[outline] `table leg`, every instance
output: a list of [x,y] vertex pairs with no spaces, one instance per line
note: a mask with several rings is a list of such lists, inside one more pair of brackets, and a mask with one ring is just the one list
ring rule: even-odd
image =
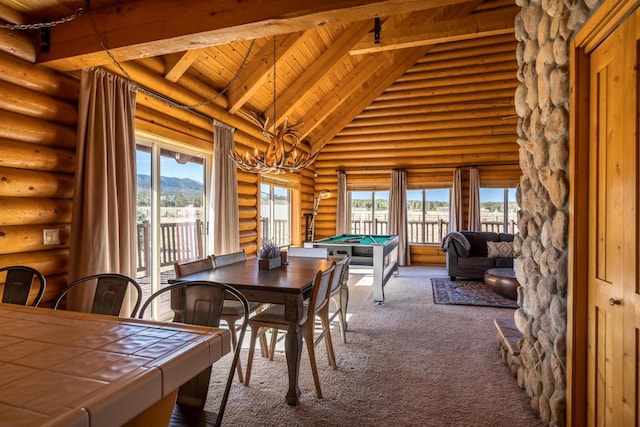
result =
[[134,418],[124,425],[126,427],[131,427],[164,426],[169,425],[172,413],[176,400],[177,390],[175,390]]
[[285,339],[285,349],[288,371],[289,386],[286,397],[286,403],[293,406],[297,405],[300,396],[299,381],[298,382],[301,356],[302,342],[302,337],[300,323],[303,311],[302,304],[302,296],[296,297],[292,297],[285,302],[285,318],[288,322],[288,327]]

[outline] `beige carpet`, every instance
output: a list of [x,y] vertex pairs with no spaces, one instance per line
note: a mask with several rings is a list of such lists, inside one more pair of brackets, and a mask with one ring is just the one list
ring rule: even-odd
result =
[[[385,304],[380,306],[372,304],[371,277],[364,272],[352,274],[350,280],[349,330],[346,344],[341,343],[337,323],[333,333],[338,370],[332,370],[328,364],[323,344],[316,347],[321,381],[324,398],[317,400],[305,346],[301,362],[300,385],[302,394],[300,403],[294,407],[288,406],[284,400],[287,384],[285,355],[278,351],[272,363],[261,357],[257,348],[250,386],[246,387],[236,381],[233,385],[223,422],[225,426],[515,426],[523,427],[541,425],[524,391],[519,388],[499,355],[493,319],[513,317],[512,309],[433,304],[430,276],[445,276],[444,269],[417,267],[402,267],[399,276],[391,279],[385,288]],[[215,365],[207,410],[216,410],[223,385],[220,380],[232,357],[227,356]],[[247,349],[242,354],[242,362],[246,365]]]

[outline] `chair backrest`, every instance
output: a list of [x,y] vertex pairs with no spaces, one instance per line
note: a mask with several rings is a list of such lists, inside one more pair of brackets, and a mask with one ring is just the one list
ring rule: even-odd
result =
[[178,262],[174,263],[174,269],[176,278],[180,278],[190,274],[214,269],[212,259],[209,257],[180,263]]
[[142,289],[138,282],[134,279],[126,275],[115,273],[102,273],[81,278],[70,283],[59,293],[53,304],[53,309],[57,309],[60,303],[71,289],[81,286],[95,286],[94,296],[90,313],[118,316],[120,314],[126,293],[130,287],[136,290],[136,301],[129,317],[135,317],[140,306],[142,298]]
[[7,303],[21,305],[27,305],[29,294],[36,278],[38,279],[39,290],[31,305],[35,307],[41,300],[46,287],[46,280],[43,274],[33,268],[25,266],[7,266],[0,269],[0,273],[6,272],[6,276],[2,298],[2,303]]
[[[169,292],[173,294],[177,291],[185,294],[185,308],[183,323],[193,324],[197,325],[218,327],[222,312],[223,302],[229,298],[240,302],[243,309],[243,314],[238,342],[242,344],[247,327],[250,310],[248,301],[240,292],[230,285],[207,281],[194,281],[192,282],[180,282],[165,287],[154,293],[144,302],[139,313],[139,318],[143,318],[146,310],[154,300]],[[188,402],[192,405],[197,401],[204,407],[211,371],[210,367],[180,387],[178,394],[177,403]],[[217,415],[216,426],[220,425],[226,405],[228,397],[242,347],[241,345],[236,345],[225,388]]]
[[287,252],[288,257],[298,257],[317,258],[328,259],[328,249],[325,247],[315,247],[311,248],[297,247],[290,247]]
[[[176,278],[181,278],[190,274],[211,270],[215,267],[213,265],[212,256],[191,261],[174,263],[174,270]],[[170,303],[170,307],[174,312],[174,321],[181,322],[185,321],[183,317],[185,309],[184,307],[185,303],[184,288],[176,288],[171,292]]]
[[[324,271],[319,270],[315,277],[309,304],[309,311],[306,321],[314,321],[315,313],[319,311],[328,303],[330,296],[331,284],[335,269],[336,264],[334,261],[329,268]],[[314,312],[311,312],[312,308]]]
[[213,264],[214,268],[216,268],[231,264],[242,262],[246,260],[246,255],[244,250],[240,251],[222,255],[215,255],[211,258],[213,258]]
[[343,282],[348,271],[348,265],[350,261],[350,257],[348,255],[336,262],[335,270],[333,276],[331,286],[330,295],[336,294],[340,289]]

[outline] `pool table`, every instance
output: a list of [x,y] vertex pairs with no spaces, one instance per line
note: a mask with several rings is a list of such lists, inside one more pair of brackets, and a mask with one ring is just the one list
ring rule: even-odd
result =
[[351,259],[351,265],[373,266],[373,295],[374,303],[379,304],[384,303],[384,287],[393,272],[398,273],[397,258],[398,235],[380,235],[342,234],[327,238],[316,240],[305,245],[316,247],[327,247],[330,257],[340,258],[348,255]]

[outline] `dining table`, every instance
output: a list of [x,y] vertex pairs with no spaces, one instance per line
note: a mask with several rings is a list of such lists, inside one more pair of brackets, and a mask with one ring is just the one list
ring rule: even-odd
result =
[[110,426],[169,426],[179,386],[230,352],[230,332],[226,329],[119,317],[0,303],[0,425],[25,426],[105,427]]
[[320,258],[288,257],[288,262],[276,268],[265,270],[259,269],[258,257],[251,257],[240,262],[184,276],[169,282],[190,281],[210,281],[229,284],[242,293],[249,301],[262,303],[283,304],[285,309],[285,318],[288,324],[285,339],[285,354],[287,362],[288,380],[288,388],[285,399],[289,405],[297,405],[300,397],[299,380],[299,372],[302,348],[301,324],[304,319],[303,301],[310,295],[315,274],[320,270],[324,271],[332,265],[333,260]]

